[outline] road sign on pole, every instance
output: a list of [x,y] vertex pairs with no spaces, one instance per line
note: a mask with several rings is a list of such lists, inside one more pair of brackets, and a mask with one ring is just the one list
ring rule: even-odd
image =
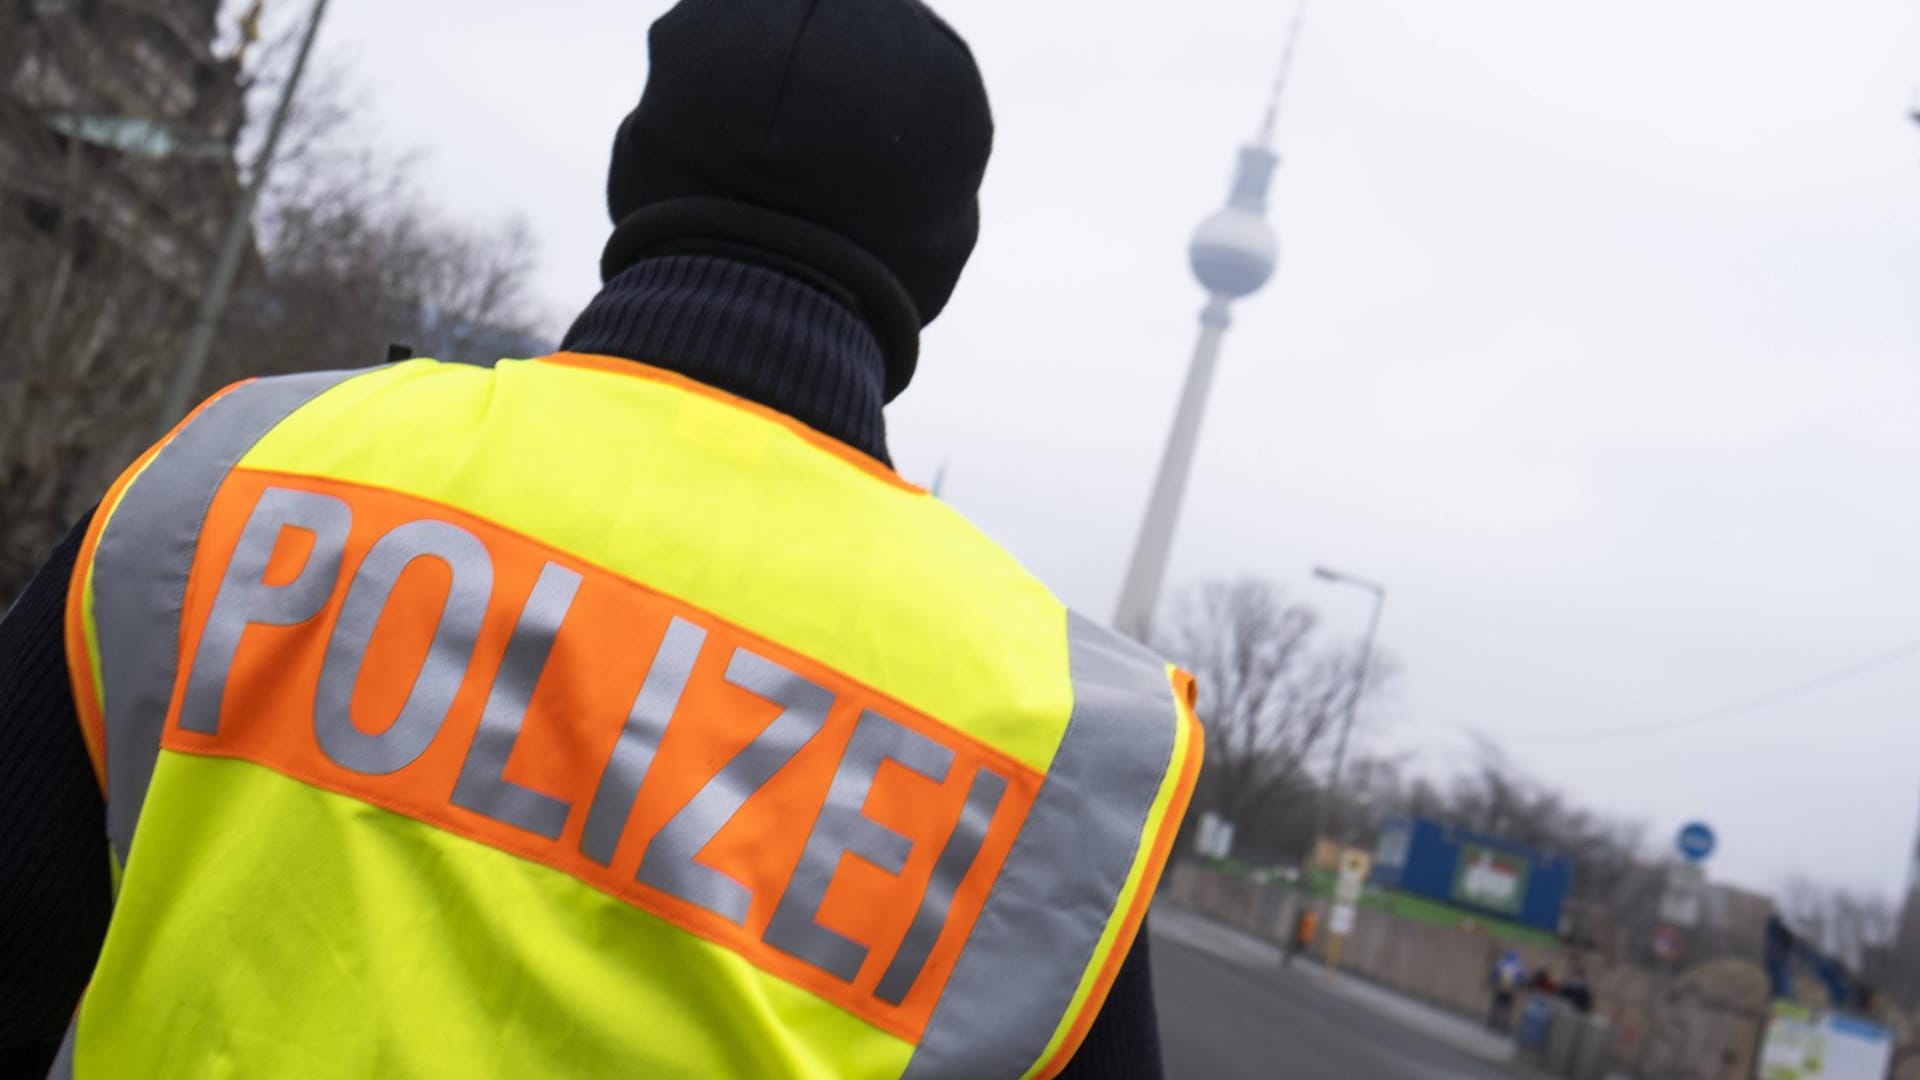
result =
[[1682,857],[1693,863],[1700,863],[1710,856],[1716,845],[1716,837],[1711,828],[1702,822],[1691,822],[1682,828],[1677,837],[1677,847]]
[[1698,862],[1674,862],[1669,864],[1665,889],[1659,903],[1658,913],[1661,921],[1671,927],[1690,928],[1698,926],[1706,899],[1706,875],[1703,867]]
[[1329,920],[1329,934],[1337,938],[1343,938],[1352,932],[1357,913],[1353,905],[1341,903],[1333,906]]
[[1334,894],[1336,904],[1351,906],[1357,904],[1363,894],[1366,880],[1370,872],[1372,860],[1370,854],[1362,850],[1350,848],[1342,852],[1339,863],[1339,871]]
[[1337,971],[1344,940],[1352,931],[1357,915],[1357,906],[1364,893],[1365,883],[1373,865],[1371,855],[1364,850],[1348,848],[1341,851],[1329,923],[1331,939],[1328,957],[1328,969]]
[[1664,963],[1671,964],[1678,960],[1684,952],[1685,938],[1681,931],[1671,926],[1663,926],[1656,930],[1651,940],[1651,948],[1657,959]]

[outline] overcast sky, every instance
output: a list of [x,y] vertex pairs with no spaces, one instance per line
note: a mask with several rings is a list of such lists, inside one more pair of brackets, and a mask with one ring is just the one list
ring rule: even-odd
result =
[[[1522,764],[1598,809],[1644,819],[1661,841],[1696,816],[1720,831],[1714,876],[1767,888],[1795,869],[1891,894],[1902,888],[1920,809],[1920,656],[1800,699],[1675,733],[1583,744],[1543,741],[1692,713],[1920,641],[1920,132],[1905,115],[1920,74],[1920,22],[1909,0],[1320,0],[1310,11],[1282,121],[1273,205],[1283,264],[1269,287],[1236,307],[1176,545],[1171,582],[1247,573],[1279,580],[1355,633],[1366,599],[1310,580],[1317,561],[1386,583],[1384,640],[1404,670],[1368,741],[1441,775],[1471,758],[1465,728],[1495,734]],[[1292,4],[1233,0],[1101,4],[952,0],[938,7],[970,41],[984,70],[999,125],[979,249],[948,311],[926,332],[918,380],[888,412],[893,452],[903,473],[924,482],[948,462],[946,496],[1077,608],[1109,616],[1190,351],[1202,296],[1185,263],[1191,228],[1224,199],[1236,147],[1256,128]],[[645,30],[665,2],[334,1],[322,48],[354,59],[385,143],[424,150],[420,176],[448,212],[482,220],[521,214],[540,242],[539,294],[557,333],[596,287],[606,146],[646,78]]]

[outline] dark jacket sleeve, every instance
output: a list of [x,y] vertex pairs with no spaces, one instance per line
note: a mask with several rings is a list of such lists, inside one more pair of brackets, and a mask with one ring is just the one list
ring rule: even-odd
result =
[[1147,926],[1143,924],[1102,1008],[1077,1053],[1059,1075],[1059,1080],[1159,1080],[1163,1073],[1151,976]]
[[93,968],[109,917],[111,901],[103,800],[82,740],[66,665],[63,624],[67,585],[88,522],[84,519],[59,545],[0,622],[0,1075],[44,1075]]

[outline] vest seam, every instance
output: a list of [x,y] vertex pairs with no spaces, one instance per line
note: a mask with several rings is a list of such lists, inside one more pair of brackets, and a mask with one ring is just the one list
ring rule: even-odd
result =
[[883,462],[790,416],[742,397],[643,362],[605,354],[558,352],[526,361],[530,363],[548,364],[613,376],[643,379],[717,403],[786,431],[811,446],[893,488],[914,496],[929,496],[927,490],[907,480]]

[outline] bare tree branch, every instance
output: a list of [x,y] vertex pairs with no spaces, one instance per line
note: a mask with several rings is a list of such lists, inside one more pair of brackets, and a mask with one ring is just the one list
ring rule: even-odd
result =
[[[1307,606],[1290,601],[1276,585],[1252,579],[1201,583],[1178,596],[1161,621],[1155,644],[1194,675],[1199,687],[1197,710],[1206,733],[1205,806],[1241,824],[1263,803],[1305,781],[1306,769],[1342,716],[1355,691],[1358,652],[1323,646],[1317,641],[1318,616]],[[1384,680],[1392,665],[1380,664],[1370,684]]]
[[[109,5],[84,20],[73,5],[42,13],[0,4],[0,339],[10,344],[0,355],[0,607],[12,598],[62,533],[97,500],[154,429],[166,374],[177,358],[217,240],[240,189],[237,156],[258,133],[242,125],[242,101],[265,101],[291,54],[284,40],[266,42],[251,73],[213,52],[214,28],[185,26],[143,6]],[[540,318],[525,294],[534,251],[524,225],[454,223],[429,210],[407,157],[373,151],[364,133],[368,110],[339,65],[322,63],[299,97],[272,181],[255,216],[255,249],[221,329],[201,394],[248,375],[375,364],[391,340],[444,359],[488,362],[504,351],[527,353]],[[148,54],[180,58],[177,71],[129,61]],[[154,35],[167,35],[168,49],[152,50]]]

